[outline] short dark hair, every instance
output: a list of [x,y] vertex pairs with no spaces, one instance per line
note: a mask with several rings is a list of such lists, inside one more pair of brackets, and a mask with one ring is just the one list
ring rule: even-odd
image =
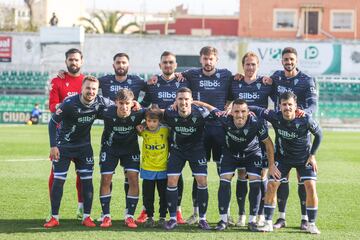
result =
[[148,119],[157,119],[161,120],[163,115],[162,111],[161,110],[157,104],[152,104],[151,107],[146,110],[145,114],[145,118]]
[[87,76],[85,76],[82,82],[82,86],[86,81],[94,82],[97,82],[99,85],[99,81],[96,77],[89,75]]
[[238,98],[233,101],[233,105],[236,105],[234,104],[239,105],[246,104],[247,106],[247,104],[246,100],[241,98]]
[[293,98],[296,103],[297,101],[297,96],[292,92],[288,91],[283,93],[280,95],[280,102],[283,100],[288,100],[292,98]]
[[213,54],[216,56],[218,55],[218,50],[214,47],[208,46],[203,47],[200,51],[200,56],[205,55],[207,56]]
[[132,91],[130,89],[124,88],[122,89],[120,89],[116,94],[115,100],[119,101],[126,100],[132,100],[134,99],[134,95]]
[[186,87],[181,87],[183,88],[178,89],[176,93],[176,95],[177,97],[179,93],[186,93],[186,92],[191,94],[192,96],[192,93],[191,89]]
[[162,59],[162,57],[170,56],[174,56],[176,59],[176,55],[173,53],[169,51],[164,51],[161,55],[160,59]]
[[295,48],[291,47],[285,47],[282,51],[282,56],[288,53],[292,53],[296,55],[297,57],[297,52]]
[[73,48],[69,49],[65,54],[66,60],[70,54],[75,54],[76,53],[80,54],[82,60],[83,56],[82,52],[79,50],[79,49]]
[[114,55],[113,60],[114,62],[116,58],[121,57],[125,57],[129,60],[128,61],[130,60],[128,54],[124,53],[118,53]]
[[255,55],[257,54],[251,51],[249,52],[248,52],[243,56],[242,61],[242,65],[246,64],[245,63],[246,58],[251,57],[255,57],[257,61],[257,63],[259,63],[259,59],[257,55]]

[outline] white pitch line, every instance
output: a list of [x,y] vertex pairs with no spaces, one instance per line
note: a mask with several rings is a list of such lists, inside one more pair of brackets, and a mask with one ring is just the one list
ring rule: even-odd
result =
[[32,158],[34,159],[28,158],[30,159],[12,159],[0,160],[0,162],[21,162],[36,161],[43,161],[48,160],[49,162],[49,159],[39,158],[38,159]]
[[[0,159],[0,163],[3,162],[28,162],[43,161],[50,161],[49,158],[30,158],[26,159],[3,159],[5,160]],[[94,157],[94,160],[97,160],[98,158],[99,157]]]

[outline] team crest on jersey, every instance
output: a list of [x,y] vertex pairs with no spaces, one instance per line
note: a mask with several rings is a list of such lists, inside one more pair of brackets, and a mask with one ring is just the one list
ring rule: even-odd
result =
[[300,80],[296,79],[294,81],[294,85],[297,85],[298,81]]
[[297,129],[299,128],[300,124],[297,124],[295,125]]
[[69,83],[67,82],[65,84],[67,88],[69,85]]
[[192,120],[194,124],[195,122],[196,124],[197,118],[193,117]]
[[127,82],[129,83],[130,86],[132,84],[132,80],[130,79],[129,78]]
[[130,117],[132,121],[133,123],[135,119],[135,116],[132,116]]
[[157,85],[158,89],[160,86],[160,84],[158,82]]
[[179,82],[175,82],[176,87],[179,88],[180,84]]
[[174,118],[174,121],[177,122],[178,122],[178,118]]
[[116,122],[116,118],[113,118],[113,122]]
[[260,90],[261,86],[261,84],[259,83],[256,84],[258,90]]
[[78,113],[81,113],[81,108],[79,108],[77,109]]
[[216,73],[215,76],[218,78],[220,78],[220,73]]
[[96,111],[98,111],[99,107],[99,105],[96,105],[95,108]]
[[245,129],[243,130],[245,137],[248,133],[248,129]]
[[239,84],[239,88],[242,88],[242,84]]

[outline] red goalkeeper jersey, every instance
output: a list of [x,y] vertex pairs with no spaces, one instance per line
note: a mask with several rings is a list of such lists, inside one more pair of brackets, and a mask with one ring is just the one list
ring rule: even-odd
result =
[[62,103],[64,99],[70,96],[72,96],[81,92],[82,81],[85,76],[86,75],[81,74],[80,76],[75,77],[68,75],[70,74],[65,73],[65,78],[63,79],[56,77],[51,80],[51,83],[49,97],[49,108],[51,112],[55,112],[57,104]]

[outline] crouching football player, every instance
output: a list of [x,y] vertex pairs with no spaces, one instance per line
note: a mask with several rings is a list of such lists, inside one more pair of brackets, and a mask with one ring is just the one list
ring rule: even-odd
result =
[[[237,99],[232,103],[231,115],[224,117],[218,117],[218,121],[220,121],[225,131],[225,144],[221,158],[220,165],[220,183],[218,193],[218,203],[221,219],[218,223],[215,229],[219,231],[225,230],[228,225],[228,216],[227,211],[231,197],[231,181],[237,168],[245,168],[249,179],[250,185],[249,199],[250,203],[250,213],[248,227],[249,231],[257,231],[256,220],[256,216],[259,208],[261,197],[261,182],[262,160],[262,152],[260,146],[260,141],[264,143],[266,148],[267,157],[273,161],[274,157],[273,144],[268,134],[267,128],[264,121],[254,116],[249,115],[249,110],[246,101],[242,99]],[[207,108],[210,112],[216,109],[209,104],[195,101],[194,103]]]
[[[276,203],[276,193],[281,181],[286,181],[286,178],[291,168],[296,168],[300,175],[300,181],[304,182],[306,193],[306,207],[309,223],[307,231],[313,234],[321,234],[315,224],[318,206],[318,198],[316,190],[317,171],[318,169],[315,154],[320,144],[322,137],[322,133],[318,124],[306,113],[304,117],[298,118],[295,117],[295,111],[297,108],[297,99],[296,95],[290,92],[285,92],[280,97],[280,111],[276,112],[271,110],[255,107],[250,107],[251,110],[271,123],[275,131],[276,137],[275,144],[276,142],[275,156],[276,162],[269,160],[269,168],[270,178],[265,199],[265,225],[257,230],[267,232],[273,231],[272,219]],[[310,134],[315,136],[311,145]]]

